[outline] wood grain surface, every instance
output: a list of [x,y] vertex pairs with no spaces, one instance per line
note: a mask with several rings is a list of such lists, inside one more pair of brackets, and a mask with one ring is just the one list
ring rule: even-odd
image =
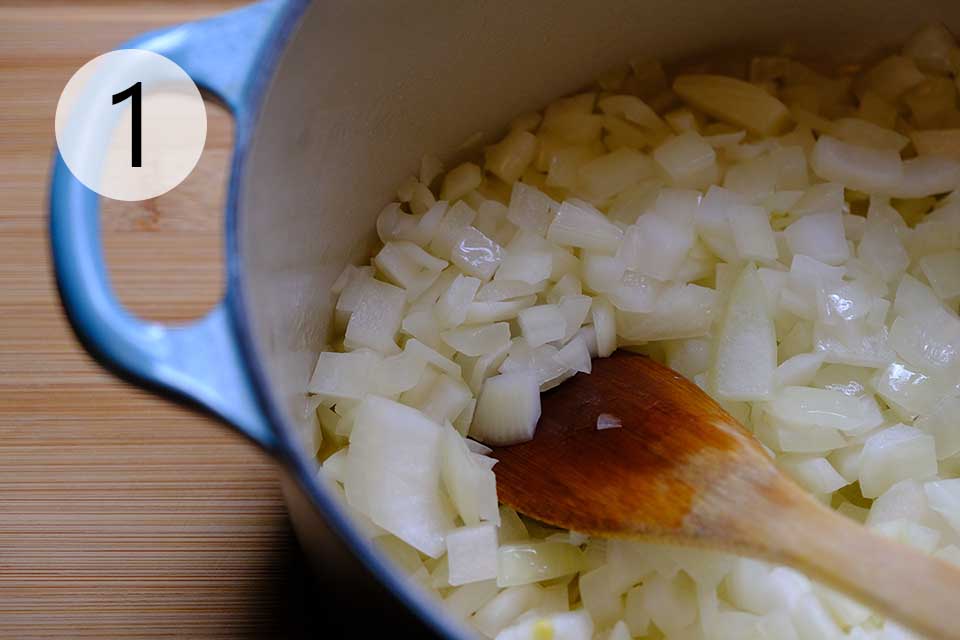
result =
[[[0,2],[0,638],[65,637],[253,637],[297,635],[294,605],[304,592],[305,572],[294,543],[272,465],[264,455],[220,424],[117,381],[93,362],[77,344],[59,308],[49,262],[46,229],[47,180],[54,142],[53,119],[57,97],[72,73],[86,61],[142,31],[226,10],[241,2],[28,0]],[[173,322],[199,317],[219,297],[222,284],[220,223],[231,134],[230,119],[210,105],[210,132],[202,162],[186,182],[171,193],[146,203],[106,203],[103,217],[104,239],[114,283],[123,302],[143,316]]]

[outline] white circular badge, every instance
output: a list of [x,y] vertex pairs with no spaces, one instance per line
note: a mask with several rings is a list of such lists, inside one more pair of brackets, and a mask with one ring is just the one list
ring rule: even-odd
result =
[[88,62],[73,75],[60,96],[55,117],[56,138],[60,153],[69,169],[80,182],[100,195],[117,200],[138,201],[160,196],[181,183],[191,172],[199,160],[205,142],[207,126],[205,106],[199,90],[187,73],[170,59],[149,51],[128,49],[110,52]]

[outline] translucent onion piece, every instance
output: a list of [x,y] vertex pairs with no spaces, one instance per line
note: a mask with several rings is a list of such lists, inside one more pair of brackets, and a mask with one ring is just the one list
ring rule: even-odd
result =
[[485,382],[478,398],[473,425],[470,432],[473,437],[491,446],[507,446],[532,439],[540,413],[540,390],[536,375],[530,371],[516,371],[488,378]]
[[889,194],[898,190],[904,175],[904,166],[897,151],[877,149],[846,143],[827,135],[822,135],[818,140],[811,154],[810,163],[816,174],[827,181],[840,183],[847,187],[868,193]]
[[673,85],[674,91],[687,102],[718,119],[747,129],[761,135],[773,135],[783,129],[790,118],[789,112],[784,104],[759,87],[732,77],[712,75],[686,75],[677,77]]
[[449,573],[449,583],[453,586],[497,578],[498,564],[498,545],[496,528],[492,525],[480,525],[459,528],[449,533],[446,538]]
[[900,424],[878,432],[867,439],[861,458],[860,485],[863,496],[869,498],[876,498],[898,482],[908,479],[923,480],[933,476],[937,471],[935,447],[933,437],[915,428]]

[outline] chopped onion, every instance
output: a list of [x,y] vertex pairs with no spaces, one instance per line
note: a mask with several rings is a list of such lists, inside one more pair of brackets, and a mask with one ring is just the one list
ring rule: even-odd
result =
[[[360,406],[350,437],[350,462],[344,483],[347,499],[351,505],[371,518],[374,522],[429,557],[439,557],[445,549],[444,537],[452,525],[452,519],[444,506],[436,489],[440,473],[440,448],[441,428],[415,409],[375,396],[367,396]],[[402,494],[397,493],[396,486],[403,486]]]
[[720,120],[742,127],[761,135],[772,135],[778,133],[790,119],[789,112],[784,104],[758,86],[731,77],[705,74],[678,76],[673,85],[674,91],[689,103]]
[[626,268],[642,275],[665,281],[672,280],[693,245],[694,237],[692,225],[682,220],[657,213],[649,213],[639,217],[634,225],[630,226],[625,233],[619,256]]
[[653,152],[654,159],[676,187],[691,188],[705,188],[717,179],[719,170],[716,161],[716,152],[696,131],[688,131],[668,140]]
[[616,252],[623,234],[619,227],[613,224],[602,214],[587,203],[566,201],[562,203],[547,232],[547,239],[561,246],[570,246],[610,254]]
[[438,323],[441,327],[454,328],[464,323],[467,317],[468,311],[481,284],[480,280],[473,277],[458,275],[447,290],[441,295],[434,310]]
[[502,587],[516,586],[548,580],[575,573],[583,567],[582,551],[574,545],[557,542],[541,542],[539,543],[519,543],[500,546],[499,553],[497,584]]
[[617,336],[616,315],[613,307],[608,300],[602,297],[598,297],[593,299],[591,312],[599,357],[609,357],[617,347]]
[[883,421],[879,408],[871,396],[851,397],[837,391],[809,387],[789,386],[777,391],[766,408],[768,414],[781,423],[796,428],[810,427],[835,429],[845,432],[864,432],[881,425]]
[[919,265],[937,296],[942,299],[949,299],[960,296],[960,250],[946,252],[924,256],[919,259]]
[[400,328],[406,295],[403,289],[369,278],[363,285],[363,289],[347,324],[344,340],[345,346],[350,349],[370,348],[385,354],[397,353],[399,349],[395,341],[396,335]]
[[742,271],[733,287],[722,319],[716,343],[711,379],[716,395],[721,399],[738,401],[747,400],[756,401],[768,399],[773,390],[774,374],[777,364],[777,348],[773,320],[770,314],[762,284],[753,265],[749,264]]
[[922,480],[932,477],[937,471],[935,444],[933,438],[918,429],[899,424],[878,432],[867,439],[861,456],[860,485],[863,496],[867,498],[876,498],[898,482],[909,479]]
[[597,430],[603,430],[617,428],[622,428],[622,422],[620,418],[614,415],[605,413],[602,413],[598,415],[596,426]]
[[489,524],[456,529],[448,534],[446,538],[450,585],[455,586],[496,578],[498,565],[498,544],[496,528]]
[[479,356],[494,352],[508,345],[510,341],[510,329],[508,323],[503,322],[486,325],[470,325],[443,332],[442,339],[453,349],[468,356]]
[[690,284],[681,286],[671,286],[662,291],[653,310],[648,313],[637,314],[622,312],[616,314],[617,333],[625,339],[632,341],[641,341],[679,339],[704,336],[709,332],[716,303],[716,290]]
[[468,305],[465,321],[467,324],[488,323],[511,320],[517,317],[520,311],[532,306],[536,303],[537,296],[533,294],[525,297],[502,301],[486,301],[482,302],[474,301]]
[[507,219],[519,228],[531,231],[540,235],[544,236],[553,218],[553,211],[557,205],[551,198],[535,188],[520,182],[514,182],[507,215]]
[[540,390],[536,375],[530,371],[516,371],[488,378],[485,382],[478,398],[471,435],[481,441],[492,446],[505,446],[527,441],[532,439],[540,413]]
[[855,189],[869,193],[890,194],[898,189],[904,176],[904,167],[898,152],[888,149],[876,149],[847,143],[823,134],[818,140],[811,154],[810,161],[813,170],[824,180],[841,183],[848,188]]
[[582,336],[577,335],[573,338],[558,352],[556,357],[560,363],[569,369],[588,374],[591,372],[591,358],[586,341]]
[[307,388],[308,392],[312,393],[335,402],[339,400],[359,400],[372,388],[376,368],[380,365],[382,357],[374,351],[363,349],[347,353],[325,352],[321,353]]
[[559,306],[546,304],[532,307],[518,312],[518,323],[524,337],[530,346],[534,348],[546,343],[562,340],[566,334],[567,325],[566,319]]
[[450,255],[450,261],[467,274],[483,280],[489,280],[497,270],[502,260],[502,250],[499,244],[487,237],[475,227],[467,226],[454,235]]
[[791,251],[795,255],[803,255],[831,265],[841,265],[849,259],[849,249],[845,238],[842,218],[839,213],[821,213],[804,216],[789,226],[785,231],[786,238]]
[[519,254],[511,254],[505,257],[495,275],[495,280],[518,281],[534,285],[549,278],[552,270],[552,255],[547,252],[531,252]]

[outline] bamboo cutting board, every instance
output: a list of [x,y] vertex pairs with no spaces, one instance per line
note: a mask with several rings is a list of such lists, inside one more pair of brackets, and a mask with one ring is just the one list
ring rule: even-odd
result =
[[[306,577],[290,531],[273,467],[265,456],[223,426],[118,381],[99,368],[76,343],[59,308],[49,263],[46,233],[46,189],[53,142],[53,116],[60,91],[73,72],[86,61],[142,31],[223,11],[241,2],[66,0],[0,0],[0,638],[297,636],[296,608]],[[140,315],[168,322],[199,317],[219,297],[222,284],[220,230],[225,174],[230,151],[230,119],[210,106],[210,124],[206,152],[192,176],[172,193],[145,203],[107,203],[103,216],[104,238],[113,278],[122,300]]]

